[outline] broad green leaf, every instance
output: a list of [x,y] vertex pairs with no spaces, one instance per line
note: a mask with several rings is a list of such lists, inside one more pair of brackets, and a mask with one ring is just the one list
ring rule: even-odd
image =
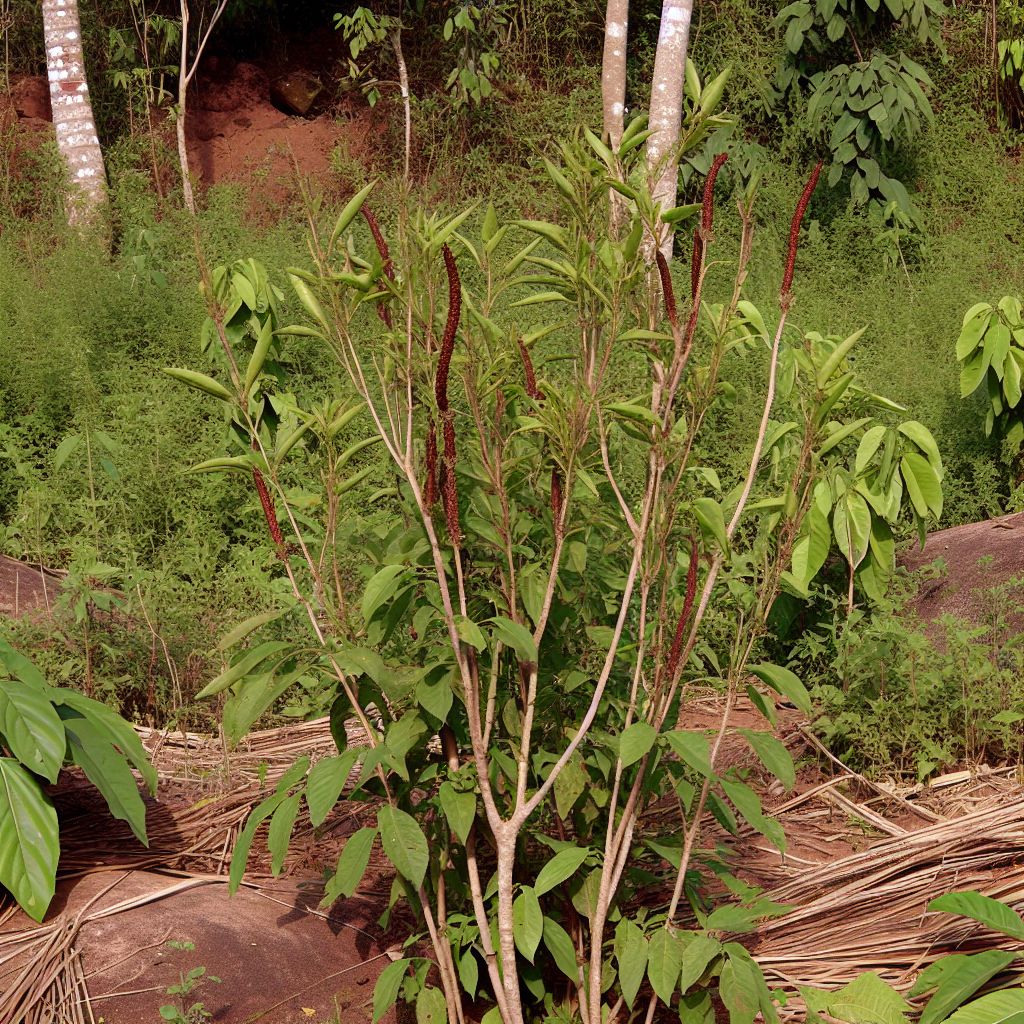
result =
[[710,745],[706,734],[700,731],[682,730],[676,730],[664,734],[664,738],[676,755],[686,764],[705,778],[710,778],[715,774],[710,760]]
[[229,873],[229,893],[234,893],[242,880],[251,845],[257,830],[262,822],[273,814],[276,809],[287,797],[287,792],[275,792],[255,807],[248,817],[232,851]]
[[628,767],[638,761],[650,751],[658,735],[655,729],[648,722],[640,721],[632,724],[619,736],[618,745],[619,757],[624,767]]
[[942,912],[956,914],[973,919],[993,930],[1020,941],[1024,941],[1024,923],[1013,909],[1000,901],[983,895],[975,891],[965,891],[941,896],[929,902],[927,909],[933,912]]
[[586,771],[577,752],[567,763],[556,778],[553,788],[558,816],[563,819],[567,818],[576,802],[586,789],[590,781],[589,776]]
[[134,777],[124,756],[113,747],[105,730],[89,718],[65,718],[64,722],[68,745],[68,753],[73,761],[79,765],[104,798],[113,817],[128,823],[136,837],[144,845],[148,845],[146,834],[146,810]]
[[513,918],[515,946],[530,963],[533,963],[537,948],[542,938],[544,918],[536,892],[530,886],[523,886],[513,904]]
[[541,896],[558,886],[572,876],[584,862],[591,852],[588,848],[568,847],[560,850],[547,862],[538,874],[534,886],[534,890],[537,896]]
[[543,921],[543,941],[555,964],[562,973],[573,982],[579,982],[579,974],[576,951],[571,938],[564,928],[552,918],[546,916]]
[[792,757],[785,745],[770,733],[741,728],[737,732],[745,737],[759,759],[768,770],[782,782],[787,791],[793,788],[795,781],[795,769]]
[[1015,988],[990,993],[962,1007],[947,1018],[946,1024],[1024,1024],[1024,988]]
[[457,966],[460,984],[463,990],[471,1000],[475,999],[479,982],[479,962],[471,946],[463,949],[462,953],[457,962]]
[[760,993],[748,967],[744,961],[730,957],[723,966],[719,986],[719,995],[728,1012],[730,1024],[752,1024],[760,1008]]
[[376,828],[364,827],[355,832],[346,840],[338,861],[336,871],[327,884],[321,906],[328,906],[340,897],[351,897],[363,879],[377,834]]
[[76,691],[64,688],[54,688],[49,692],[63,721],[69,717],[81,717],[89,720],[94,728],[103,734],[111,745],[127,758],[132,767],[139,772],[151,793],[155,793],[157,786],[157,774],[151,763],[139,736],[133,727],[109,707]]
[[660,1000],[667,1005],[671,1004],[681,973],[683,952],[682,944],[673,931],[666,927],[657,929],[649,940],[647,974],[652,987]]
[[19,679],[0,679],[0,732],[7,747],[28,769],[45,778],[55,784],[65,757],[66,743],[65,730],[60,718],[45,690],[38,686]]
[[54,469],[59,471],[68,458],[78,449],[82,442],[82,435],[75,433],[67,436],[61,441],[54,453]]
[[939,1024],[990,980],[1017,959],[1018,954],[1012,951],[989,950],[970,956],[966,956],[951,970],[944,973],[934,994],[922,1012],[918,1024]]
[[883,425],[878,425],[867,430],[863,436],[859,445],[855,461],[855,474],[859,476],[870,463],[878,449],[888,428]]
[[832,376],[866,330],[865,326],[838,344],[835,348],[826,358],[817,370],[816,381],[819,388],[823,389]]
[[305,791],[310,820],[312,826],[320,826],[337,803],[356,759],[349,754],[321,758],[313,765],[308,774]]
[[373,1013],[372,1024],[376,1024],[379,1019],[394,1005],[397,998],[403,981],[413,960],[407,959],[401,959],[388,964],[383,970],[378,978],[373,994]]
[[50,798],[44,793],[38,780],[14,759],[0,757],[0,882],[14,897],[25,912],[36,921],[41,921],[54,895],[56,870],[60,851],[57,815]]
[[683,952],[680,982],[680,991],[685,994],[702,976],[710,964],[722,951],[721,943],[713,937],[705,934],[698,934],[687,944]]
[[341,211],[332,231],[329,245],[332,249],[339,238],[352,222],[362,207],[366,199],[377,183],[376,179],[365,186],[352,197]]
[[719,782],[727,797],[751,827],[765,836],[784,853],[785,847],[785,836],[777,821],[764,814],[759,796],[745,783],[722,778]]
[[404,811],[386,804],[378,809],[377,822],[385,854],[400,874],[413,884],[417,889],[422,885],[429,860],[429,851],[426,839],[414,818]]
[[458,791],[450,782],[443,782],[439,789],[439,798],[442,809],[452,831],[464,845],[466,843],[476,817],[476,796],[474,791],[462,792]]
[[532,634],[526,627],[504,616],[495,616],[490,620],[492,624],[494,633],[505,645],[513,649],[521,661],[528,664],[536,665],[538,658],[537,647]]
[[988,325],[992,309],[990,304],[982,302],[971,307],[964,316],[962,329],[956,344],[956,358],[958,362],[964,361],[977,347]]
[[231,745],[237,744],[246,734],[255,722],[295,683],[303,676],[306,670],[305,665],[290,672],[279,674],[275,671],[256,677],[250,677],[240,681],[225,703],[222,715],[223,732]]
[[462,641],[469,644],[478,651],[486,650],[486,638],[478,625],[466,616],[456,615],[455,619],[457,632]]
[[632,1009],[636,997],[647,971],[648,957],[648,942],[642,930],[630,919],[623,917],[616,928],[614,946],[618,969],[619,982],[622,995],[628,1007]]
[[922,456],[915,453],[908,453],[903,456],[900,464],[902,476],[915,511],[921,519],[925,518],[931,511],[937,521],[941,516],[943,499],[941,485],[930,463]]
[[941,480],[943,473],[941,458],[938,447],[931,432],[920,422],[912,420],[899,424],[898,431],[911,440],[924,454],[932,466],[937,476]]
[[839,548],[849,564],[856,568],[866,556],[869,546],[872,515],[863,497],[855,491],[848,491],[836,504],[833,515],[833,530]]
[[903,998],[875,973],[866,972],[840,990],[829,994],[826,1010],[831,1016],[851,1024],[904,1024],[910,1008]]
[[722,506],[712,498],[699,498],[692,503],[694,513],[703,531],[713,537],[722,552],[728,552],[728,539]]
[[448,1019],[447,1004],[444,994],[437,988],[429,985],[420,990],[416,1000],[416,1024],[447,1024]]
[[363,618],[367,623],[371,620],[379,608],[392,598],[401,585],[401,578],[407,571],[407,567],[400,564],[386,566],[377,572],[367,583],[362,600],[361,609]]
[[284,863],[301,800],[301,792],[297,791],[283,800],[273,813],[268,833],[268,848],[271,854],[271,870],[275,876],[279,874]]
[[751,666],[749,671],[786,698],[799,709],[809,716],[813,712],[809,694],[800,679],[791,671],[783,667],[768,663],[763,663]]

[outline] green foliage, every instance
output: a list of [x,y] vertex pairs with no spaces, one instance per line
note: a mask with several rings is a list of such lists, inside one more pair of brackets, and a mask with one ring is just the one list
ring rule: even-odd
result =
[[[212,1015],[203,1002],[192,998],[195,993],[208,984],[219,984],[222,979],[209,973],[205,966],[199,965],[179,972],[179,980],[167,987],[165,991],[167,995],[174,997],[174,1002],[159,1006],[160,1020],[172,1024],[201,1024],[212,1019]],[[165,943],[170,949],[192,951],[196,948],[192,942],[172,940]]]
[[50,686],[34,664],[0,639],[0,749],[4,754],[0,759],[0,881],[30,916],[41,921],[53,896],[59,850],[59,832],[56,812],[44,786],[55,783],[64,765],[78,765],[104,797],[113,816],[127,822],[140,841],[146,843],[145,810],[131,768],[140,772],[151,792],[155,792],[157,778],[133,729],[106,707],[71,690]]
[[985,432],[988,437],[996,427],[1015,450],[1019,450],[1024,442],[1024,421],[1018,409],[1022,392],[1022,371],[1024,367],[1024,322],[1021,318],[1021,301],[1013,296],[1003,296],[995,307],[985,302],[976,303],[964,315],[962,329],[956,343],[956,358],[961,365],[960,380],[960,398],[968,398],[978,391],[984,391],[988,401],[985,417]]

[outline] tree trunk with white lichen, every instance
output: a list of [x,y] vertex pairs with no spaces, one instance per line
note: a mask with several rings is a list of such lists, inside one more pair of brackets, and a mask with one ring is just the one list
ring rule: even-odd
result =
[[[689,33],[694,0],[663,0],[659,34],[654,67],[649,115],[649,127],[653,132],[647,143],[647,162],[652,181],[652,197],[664,211],[676,205],[678,178],[678,160],[674,151],[679,142]],[[667,259],[671,256],[671,232],[666,232],[659,246]],[[653,238],[647,242],[648,256],[653,263],[655,251]]]
[[52,116],[58,149],[67,166],[69,178],[67,209],[69,223],[73,226],[85,225],[96,220],[106,203],[106,179],[103,158],[96,132],[85,71],[77,0],[42,0],[42,13]]
[[[603,135],[614,151],[618,149],[624,129],[624,110],[626,79],[626,51],[628,24],[628,0],[608,0],[607,6],[602,69]],[[625,199],[613,191],[610,197],[610,221],[613,235],[617,235],[625,214]]]

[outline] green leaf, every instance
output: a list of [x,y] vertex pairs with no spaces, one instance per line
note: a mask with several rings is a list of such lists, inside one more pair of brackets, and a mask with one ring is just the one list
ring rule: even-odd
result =
[[28,769],[45,778],[55,784],[65,757],[66,739],[63,723],[44,689],[21,679],[0,679],[0,732],[11,753],[21,761]]
[[910,1008],[900,995],[875,973],[869,972],[861,975],[845,987],[828,995],[825,1011],[838,1019],[856,1024],[905,1024],[907,1014]]
[[649,940],[648,953],[647,975],[656,994],[663,1003],[670,1005],[681,973],[683,952],[681,943],[674,933],[665,926],[656,930]]
[[222,715],[223,732],[231,745],[237,744],[266,710],[272,706],[290,687],[304,675],[306,670],[304,666],[280,675],[274,671],[255,677],[249,677],[236,684],[237,692],[232,693],[225,703]]
[[269,316],[262,327],[252,355],[247,366],[244,384],[244,391],[247,396],[250,392],[252,387],[261,373],[274,337],[272,320]]
[[557,922],[548,916],[543,919],[543,941],[555,964],[562,973],[573,982],[579,982],[579,975],[576,951],[571,938],[564,928]]
[[683,954],[679,987],[681,992],[685,994],[702,976],[710,964],[722,951],[721,943],[710,935],[698,934],[686,945]]
[[322,326],[327,327],[327,319],[317,298],[305,281],[295,273],[288,272],[288,277],[301,303],[308,314]]
[[193,388],[204,392],[226,402],[233,402],[233,396],[224,386],[209,376],[183,368],[164,368],[163,372],[169,376]]
[[329,245],[332,249],[342,234],[350,225],[362,207],[366,199],[377,183],[376,180],[366,185],[353,196],[341,211],[330,236]]
[[559,817],[563,819],[567,818],[576,802],[586,789],[590,781],[589,776],[586,771],[577,752],[567,763],[556,778],[553,788],[555,794],[556,810]]
[[1017,988],[989,993],[961,1008],[947,1018],[946,1024],[1024,1024],[1024,989]]
[[14,897],[25,912],[36,921],[41,921],[54,895],[56,870],[60,852],[57,814],[50,799],[42,790],[39,781],[16,761],[10,758],[0,758],[0,881]]
[[692,504],[694,513],[703,531],[714,538],[722,552],[728,552],[728,539],[722,506],[712,498],[706,497],[695,500]]
[[741,728],[736,731],[744,736],[763,765],[777,778],[782,782],[786,790],[791,790],[795,782],[795,767],[791,756],[785,745],[770,733]]
[[647,970],[648,962],[648,942],[641,929],[630,919],[623,917],[616,928],[614,946],[618,969],[619,982],[623,999],[631,1010]]
[[809,716],[813,712],[809,694],[800,679],[791,671],[783,667],[768,663],[762,663],[750,667],[750,671],[763,682],[786,698],[799,709]]
[[347,754],[322,758],[315,763],[308,774],[305,792],[310,821],[313,826],[319,826],[335,806],[343,790],[355,761],[354,751]]
[[81,435],[76,433],[66,436],[60,443],[54,453],[54,470],[59,471],[68,458],[75,452],[82,443],[82,439]]
[[766,986],[759,967],[747,957],[730,955],[722,969],[719,990],[720,997],[728,1011],[730,1024],[752,1024],[762,1006],[762,997]]
[[861,440],[855,460],[855,475],[859,476],[867,468],[878,449],[888,428],[883,425],[878,425],[866,431]]
[[533,293],[524,298],[511,303],[510,307],[521,307],[544,303],[557,302],[566,302],[570,301],[565,295],[560,292],[554,291],[544,291],[546,292]]
[[339,858],[335,872],[327,884],[321,906],[328,906],[340,897],[351,897],[363,879],[377,834],[377,829],[369,827],[364,827],[355,832],[346,840]]
[[362,600],[361,610],[363,618],[366,622],[370,621],[379,608],[392,598],[401,585],[401,578],[407,571],[407,567],[401,564],[387,565],[377,572],[367,583]]
[[819,389],[823,389],[843,361],[866,330],[865,326],[838,344],[835,349],[831,352],[818,369],[816,375],[816,381]]
[[988,326],[990,316],[993,310],[990,304],[982,302],[971,307],[964,316],[962,330],[956,344],[956,358],[958,362],[963,362],[977,347]]
[[507,646],[513,649],[521,661],[527,664],[536,665],[538,661],[538,650],[532,634],[526,627],[504,616],[495,616],[490,621],[493,627],[494,634]]
[[618,751],[623,767],[628,767],[641,759],[649,752],[657,738],[657,732],[648,722],[640,721],[632,724],[619,736],[618,745]]
[[458,791],[450,782],[443,782],[439,789],[439,798],[442,809],[452,831],[461,841],[465,846],[476,816],[476,796],[474,791],[462,792]]
[[423,679],[417,684],[415,692],[416,699],[420,706],[441,723],[446,721],[454,700],[453,692],[447,676],[443,675],[435,680]]
[[139,772],[151,793],[155,793],[157,786],[157,774],[149,760],[148,754],[134,728],[109,707],[76,691],[64,688],[53,688],[50,692],[51,698],[58,707],[58,713],[64,721],[67,714],[59,709],[63,707],[90,721],[95,729],[104,735],[110,744],[126,758],[133,768]]
[[469,644],[478,651],[484,651],[487,645],[485,636],[479,626],[466,616],[456,614],[455,619],[458,636],[464,642]]
[[517,949],[532,964],[543,934],[544,918],[536,892],[530,886],[523,886],[513,904],[514,941]]
[[378,810],[377,821],[385,854],[400,874],[413,884],[417,889],[422,885],[429,861],[429,851],[426,839],[416,821],[407,813],[390,805],[384,805]]
[[261,823],[274,812],[287,796],[287,792],[275,792],[255,807],[249,816],[235,844],[231,857],[229,873],[229,893],[234,893],[242,880],[251,845],[257,830]]
[[1017,959],[1018,954],[1014,951],[988,950],[977,954],[963,957],[951,970],[944,972],[935,993],[925,1007],[919,1019],[919,1024],[939,1024],[991,979]]
[[943,499],[940,481],[930,463],[922,456],[915,453],[908,453],[903,456],[900,465],[902,476],[915,511],[922,520],[931,512],[937,521],[941,516]]
[[589,848],[567,847],[557,852],[544,866],[538,874],[534,886],[534,890],[538,897],[543,895],[556,887],[568,879],[581,867],[591,852]]
[[146,810],[133,775],[126,760],[111,744],[107,733],[90,718],[64,718],[69,754],[74,762],[79,765],[104,798],[113,817],[127,822],[140,842],[147,846],[145,818]]
[[277,609],[255,615],[243,621],[226,634],[217,645],[217,651],[225,651],[251,634],[264,625],[285,614],[286,610]]
[[862,562],[868,551],[870,538],[872,515],[864,498],[856,491],[847,491],[835,506],[833,517],[833,527],[836,540],[843,555],[849,564],[855,568]]
[[282,801],[273,813],[268,833],[268,848],[272,856],[271,866],[272,874],[276,876],[280,873],[284,863],[301,800],[301,792],[295,792]]
[[239,658],[227,669],[212,680],[196,695],[196,699],[204,699],[217,694],[237,683],[270,657],[292,647],[288,641],[266,641]]
[[937,476],[941,480],[943,473],[942,463],[939,450],[932,434],[924,425],[917,421],[911,420],[898,425],[898,431],[911,440],[925,455]]
[[687,730],[677,730],[663,734],[665,739],[675,754],[686,764],[705,778],[710,778],[715,774],[710,759],[710,745],[707,737],[704,732]]
[[448,1019],[447,1004],[444,994],[437,988],[429,985],[420,990],[416,1003],[416,1024],[447,1024]]
[[941,896],[929,902],[927,909],[932,912],[942,912],[956,914],[975,920],[992,930],[1000,932],[1019,941],[1024,941],[1024,924],[1019,915],[1004,903],[975,891],[965,891]]
[[373,999],[373,1013],[372,1024],[376,1024],[379,1019],[395,1004],[403,981],[409,968],[413,961],[409,959],[401,959],[388,964],[381,973],[374,988]]

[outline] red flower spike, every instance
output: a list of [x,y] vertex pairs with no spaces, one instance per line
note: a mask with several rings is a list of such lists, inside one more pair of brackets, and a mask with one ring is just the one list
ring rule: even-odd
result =
[[673,287],[668,262],[659,248],[656,253],[656,259],[662,287],[664,303],[667,315],[674,332],[678,333],[679,327],[678,312],[675,300]]
[[701,216],[701,229],[706,239],[712,232],[714,208],[714,188],[719,171],[728,158],[728,153],[722,153],[715,157],[707,176],[704,188]]
[[444,450],[442,481],[441,487],[446,526],[453,547],[457,549],[461,546],[461,532],[459,522],[459,512],[455,473],[456,453],[453,419],[450,412],[445,415],[443,423]]
[[270,535],[278,551],[280,558],[284,549],[284,539],[277,519],[273,500],[262,474],[258,468],[253,467],[252,471],[254,484],[264,513]]
[[[382,261],[384,275],[393,282],[395,276],[388,246],[375,216],[365,203],[360,209],[368,225],[375,244]],[[386,304],[380,301],[377,305],[377,314],[382,321],[389,330],[393,328],[393,321],[391,311]]]
[[560,539],[562,535],[562,527],[560,521],[563,503],[562,480],[557,464],[552,466],[550,498],[555,535]]
[[438,464],[437,441],[435,424],[431,418],[428,429],[425,458],[426,468],[426,479],[424,493],[424,500],[428,510],[434,506],[438,498],[438,482],[437,478]]
[[811,197],[817,185],[822,167],[822,161],[819,161],[814,168],[800,198],[793,216],[791,224],[787,260],[780,295],[783,302],[787,302],[791,289],[797,253],[798,249],[801,224]]
[[441,248],[449,285],[449,304],[447,322],[442,340],[435,383],[435,396],[439,410],[444,414],[449,408],[447,392],[450,364],[457,330],[461,313],[461,287],[456,263],[449,248],[446,244]]
[[517,339],[517,342],[523,366],[526,380],[526,391],[529,397],[539,402],[545,400],[545,395],[537,386],[535,373],[531,358],[528,350],[524,343],[521,339]]
[[692,610],[696,594],[698,559],[698,555],[696,542],[692,541],[684,602],[676,628],[666,668],[666,678],[671,681],[675,675],[681,656],[685,632]]
[[696,304],[700,282],[704,247],[699,230],[694,232],[692,256],[691,257],[691,298],[693,303]]

